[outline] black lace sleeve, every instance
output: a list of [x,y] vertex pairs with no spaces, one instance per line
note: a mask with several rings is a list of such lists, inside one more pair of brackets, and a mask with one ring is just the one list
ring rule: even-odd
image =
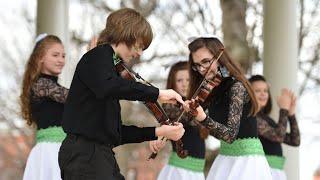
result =
[[295,115],[291,115],[293,116],[288,116],[290,127],[290,133],[286,133],[284,140],[284,144],[285,143],[292,146],[299,146],[300,144],[300,134],[298,125]]
[[68,93],[69,90],[63,87],[52,80],[51,79],[43,78],[40,77],[32,87],[32,90],[36,98],[44,97],[48,97],[54,101],[62,103],[64,103],[67,97]]
[[288,118],[288,111],[284,109],[280,109],[278,125],[277,123],[275,127],[274,127],[269,124],[267,119],[265,119],[269,117],[265,116],[257,116],[257,126],[259,135],[271,141],[276,142],[282,143],[284,140],[286,134],[286,130]]
[[247,92],[245,88],[242,84],[241,82],[237,82],[231,87],[230,94],[230,101],[228,117],[227,124],[222,124],[215,121],[208,116],[207,117],[202,123],[205,126],[210,130],[210,134],[217,138],[226,142],[231,143],[235,140],[239,131],[241,115],[242,115],[243,105],[245,102],[246,96],[248,96]]

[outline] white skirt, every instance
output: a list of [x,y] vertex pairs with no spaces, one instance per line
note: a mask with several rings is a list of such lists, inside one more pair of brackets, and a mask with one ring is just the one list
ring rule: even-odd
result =
[[58,163],[58,154],[61,143],[47,142],[40,142],[35,145],[31,151],[29,155],[24,173],[23,180],[61,180],[60,171],[60,169]]
[[168,164],[164,166],[164,167],[161,171],[157,179],[158,180],[205,180],[204,173],[198,172],[193,171],[182,168],[176,167]]
[[231,156],[223,155],[219,154],[211,167],[209,173],[207,177],[208,180],[272,180],[271,174],[269,166],[265,157],[261,155],[257,155],[235,156]]
[[272,179],[275,180],[287,180],[286,175],[284,171],[279,169],[271,168]]

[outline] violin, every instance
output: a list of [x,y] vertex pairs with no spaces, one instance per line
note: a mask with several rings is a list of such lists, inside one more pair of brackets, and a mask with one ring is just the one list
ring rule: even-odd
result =
[[[135,72],[131,69],[119,58],[115,55],[113,57],[116,70],[121,76],[124,79],[136,81],[141,80],[146,84],[148,85],[153,86],[151,83],[143,79],[139,74]],[[158,102],[143,102],[144,104],[150,111],[161,125],[174,125],[174,122],[170,120],[168,116],[161,106]],[[186,153],[183,149],[183,144],[181,139],[177,141],[176,140],[176,144],[177,154],[182,157],[186,157]],[[158,153],[154,153],[150,155],[148,159],[155,159]]]
[[[211,72],[210,70],[213,63],[219,60],[223,53],[224,49],[222,48],[217,58],[213,57],[214,58],[210,64],[210,65],[202,81],[194,94],[191,99],[194,99],[194,102],[190,104],[190,112],[187,112],[193,116],[197,116],[197,113],[196,108],[201,104],[203,104],[212,92],[213,89],[219,85],[222,79],[222,77],[220,74],[216,73],[212,80],[207,78],[208,76]],[[188,156],[188,151],[183,149],[183,145],[180,139],[177,143],[176,141],[176,147],[177,153],[180,158],[184,158]],[[209,130],[199,122],[197,121],[193,121],[198,127],[200,130],[200,137],[204,139],[208,137],[209,134]],[[183,116],[186,111],[184,111],[186,110],[182,111],[178,118],[173,122],[171,123],[177,122],[181,122]],[[153,158],[158,154],[156,153],[152,153],[149,158]],[[163,141],[166,138],[162,138]]]
[[[179,157],[182,158],[182,159],[187,157],[188,155],[188,151],[184,149],[183,148],[183,143],[181,139],[177,141],[175,141],[176,152]],[[152,153],[149,157],[148,159],[154,159],[157,155],[157,153]],[[170,125],[172,125],[176,123],[177,122],[179,121],[174,120],[170,120]],[[163,141],[167,141],[167,139],[163,137],[161,140]]]

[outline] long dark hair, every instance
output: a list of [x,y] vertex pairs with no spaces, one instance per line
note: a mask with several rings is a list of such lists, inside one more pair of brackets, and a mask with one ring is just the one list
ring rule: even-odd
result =
[[[270,90],[268,86],[268,96],[269,94],[268,99],[266,104],[263,108],[262,106],[259,112],[265,114],[269,115],[271,113],[272,107],[272,100]],[[249,78],[249,81],[252,85],[254,82],[261,81],[267,83],[267,82],[264,76],[260,75],[254,75]]]
[[[196,90],[200,84],[202,79],[203,79],[202,75],[197,71],[195,71],[191,68],[194,64],[192,54],[201,48],[207,48],[213,56],[218,56],[219,52],[224,48],[223,44],[221,43],[219,39],[213,37],[211,38],[198,38],[192,41],[188,46],[190,52],[189,57],[189,64],[190,64],[189,68],[190,78],[189,89],[189,93],[188,97],[191,98],[191,97]],[[232,61],[230,57],[226,51],[224,50],[223,54],[222,55],[219,59],[219,64],[225,67],[229,72],[230,76],[234,77],[234,78],[242,83],[246,89],[250,97],[251,101],[251,106],[250,115],[254,115],[257,113],[258,109],[258,104],[256,100],[255,95],[251,87],[242,70],[239,65]]]

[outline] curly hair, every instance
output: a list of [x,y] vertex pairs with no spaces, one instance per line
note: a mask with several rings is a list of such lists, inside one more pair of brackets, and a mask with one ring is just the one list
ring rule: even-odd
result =
[[41,71],[41,66],[40,61],[45,55],[47,51],[51,46],[52,45],[57,43],[62,45],[62,41],[56,36],[52,35],[49,35],[37,42],[26,64],[24,75],[23,74],[22,91],[20,96],[20,100],[21,112],[22,116],[27,122],[27,124],[31,126],[35,122],[32,117],[30,100],[32,84],[36,81]]

